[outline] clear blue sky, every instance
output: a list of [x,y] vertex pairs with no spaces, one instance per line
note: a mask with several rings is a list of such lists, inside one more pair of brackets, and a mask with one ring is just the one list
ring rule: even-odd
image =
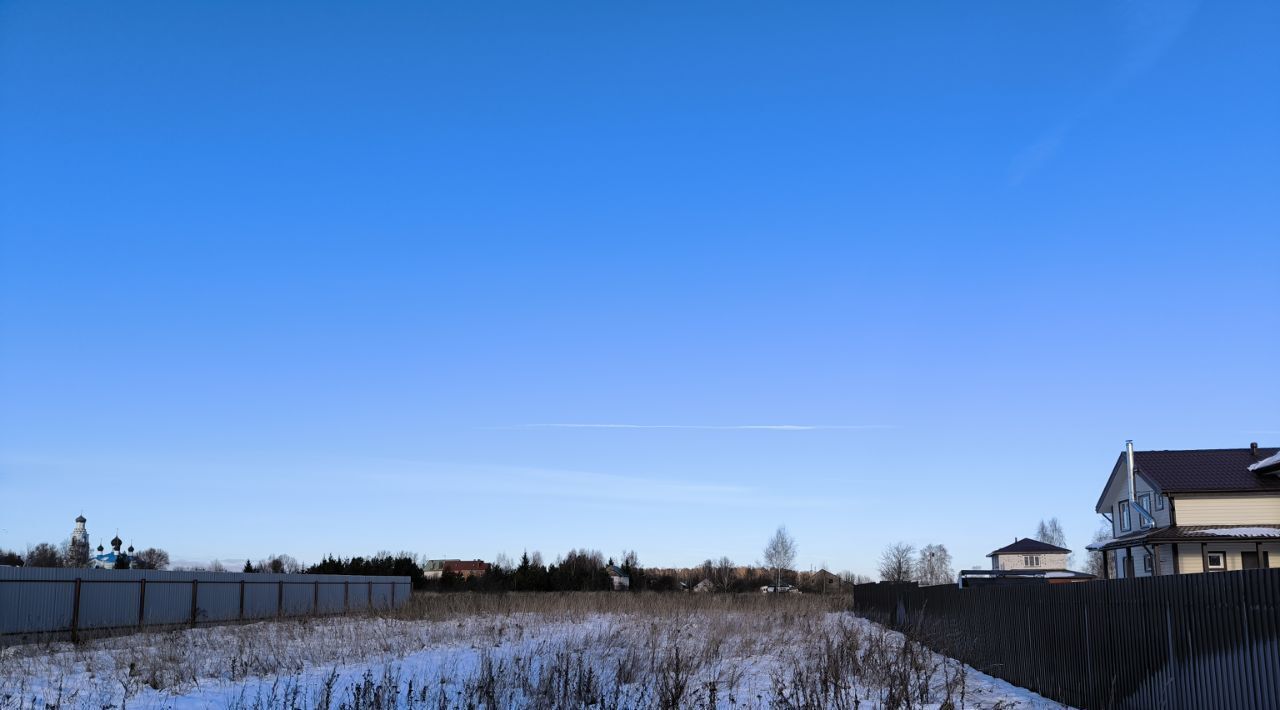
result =
[[1233,447],[1280,442],[1276,373],[1280,331],[1280,3],[1117,3],[580,3],[2,3],[0,14],[0,548],[65,539],[82,510],[95,542],[114,533],[189,561],[288,553],[305,560],[402,548],[440,558],[636,548],[643,564],[690,564],[720,554],[751,563],[780,522],[797,537],[800,564],[871,573],[886,543],[945,543],[964,567],[1056,514],[1079,551],[1097,526],[1092,506],[1126,437],[1142,448]]

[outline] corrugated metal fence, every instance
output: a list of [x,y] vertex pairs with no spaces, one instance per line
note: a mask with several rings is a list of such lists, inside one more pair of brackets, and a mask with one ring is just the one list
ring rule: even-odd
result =
[[1280,568],[1231,572],[1165,576],[1068,584],[960,589],[952,585],[920,588],[912,584],[867,584],[854,587],[854,603],[859,612],[904,631],[939,652],[961,660],[982,671],[1064,703],[1084,708],[1280,708]]
[[194,572],[0,567],[0,638],[18,639],[25,635],[68,634],[74,637],[83,632],[171,625],[213,623],[315,614],[339,614],[344,612],[394,607],[410,599],[411,585],[409,577],[386,577],[296,574]]

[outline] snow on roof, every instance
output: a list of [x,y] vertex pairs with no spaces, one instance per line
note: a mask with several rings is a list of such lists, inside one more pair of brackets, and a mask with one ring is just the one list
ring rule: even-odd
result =
[[1218,536],[1225,536],[1234,537],[1238,536],[1259,537],[1280,537],[1280,528],[1270,527],[1223,527],[1192,531],[1188,534]]
[[1248,471],[1257,471],[1275,465],[1280,465],[1280,452],[1279,452],[1271,456],[1248,466]]

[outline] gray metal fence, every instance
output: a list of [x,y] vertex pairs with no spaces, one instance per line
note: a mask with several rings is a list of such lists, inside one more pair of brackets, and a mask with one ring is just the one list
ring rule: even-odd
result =
[[74,638],[83,632],[117,630],[170,625],[214,623],[391,608],[406,602],[411,594],[410,578],[334,575],[197,572],[0,567],[0,639],[16,640],[26,636],[67,634]]

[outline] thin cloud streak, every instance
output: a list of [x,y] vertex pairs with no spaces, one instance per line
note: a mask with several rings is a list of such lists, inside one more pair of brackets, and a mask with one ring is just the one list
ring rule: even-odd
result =
[[744,430],[805,431],[816,430],[870,430],[895,428],[891,425],[807,425],[785,424],[727,425],[690,425],[611,423],[546,423],[544,424],[525,424],[515,428],[527,429],[548,428],[583,429],[659,429],[682,430],[717,430],[721,431]]
[[614,505],[649,506],[655,505],[716,506],[723,508],[787,509],[849,509],[856,507],[855,502],[836,496],[796,496],[773,489],[733,484],[688,482],[654,477],[530,467],[490,466],[453,466],[425,463],[417,466],[407,465],[397,470],[363,474],[366,480],[376,480],[405,494],[422,492],[515,497],[525,500],[563,501],[578,500],[605,502]]
[[1017,187],[1057,156],[1078,124],[1156,65],[1184,32],[1200,4],[1199,0],[1135,0],[1127,3],[1116,3],[1112,10],[1127,49],[1116,71],[1093,93],[1038,139],[1014,156],[1010,166],[1010,184]]

